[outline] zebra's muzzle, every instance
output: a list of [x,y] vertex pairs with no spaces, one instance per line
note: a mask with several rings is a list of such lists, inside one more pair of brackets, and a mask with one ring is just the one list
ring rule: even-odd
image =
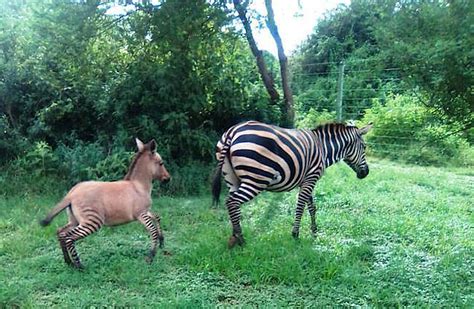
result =
[[362,179],[366,177],[369,173],[369,169],[370,168],[366,167],[362,169],[360,169],[357,173],[357,178]]

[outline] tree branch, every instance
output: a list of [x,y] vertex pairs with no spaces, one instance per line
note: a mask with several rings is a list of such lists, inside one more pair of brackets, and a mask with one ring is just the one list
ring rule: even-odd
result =
[[277,46],[280,68],[284,98],[286,113],[283,125],[289,127],[293,127],[294,123],[294,117],[293,100],[292,93],[289,80],[288,65],[288,60],[285,54],[282,41],[278,31],[278,28],[276,24],[273,10],[272,5],[272,0],[265,0],[266,7],[268,16],[266,22],[268,27]]
[[262,51],[258,49],[257,45],[254,39],[252,31],[250,26],[250,22],[246,15],[246,8],[242,4],[240,0],[233,0],[234,6],[244,27],[245,31],[245,35],[250,47],[253,54],[256,59],[258,69],[265,87],[270,97],[271,102],[275,104],[278,102],[280,96],[278,92],[275,87],[274,82],[272,78],[269,73],[264,60]]

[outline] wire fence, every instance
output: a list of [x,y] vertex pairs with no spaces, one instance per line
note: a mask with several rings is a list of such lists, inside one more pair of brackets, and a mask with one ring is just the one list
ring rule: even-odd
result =
[[[313,109],[319,112],[328,112],[334,116],[334,120],[342,121],[363,120],[367,110],[371,108],[376,101],[383,104],[398,94],[407,93],[408,89],[403,78],[403,71],[398,67],[380,68],[375,68],[370,61],[360,60],[347,63],[327,62],[303,63],[300,69],[295,71],[292,77],[294,82],[295,96],[295,104],[304,110]],[[473,147],[466,142],[462,145],[465,149],[461,152],[456,149],[460,145],[448,138],[453,135],[448,132],[443,136],[429,136],[430,123],[420,128],[419,123],[412,126],[405,124],[401,127],[398,123],[388,124],[378,127],[375,122],[376,133],[368,136],[366,143],[370,154],[380,157],[386,157],[425,165],[436,164],[444,157],[451,157],[456,156],[462,166],[464,161],[468,166],[474,164],[474,154]],[[300,118],[305,116],[299,114]]]

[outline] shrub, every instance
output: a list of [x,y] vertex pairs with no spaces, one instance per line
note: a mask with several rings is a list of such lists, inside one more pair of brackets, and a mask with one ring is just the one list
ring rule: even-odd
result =
[[297,128],[312,129],[316,127],[321,124],[330,122],[336,119],[336,112],[330,112],[326,110],[318,111],[316,109],[310,108],[306,114],[302,115],[298,115],[295,124]]
[[132,152],[126,151],[120,147],[113,148],[110,152],[103,146],[98,143],[90,143],[88,144],[78,141],[71,147],[60,145],[55,152],[61,163],[59,166],[59,171],[68,181],[70,185],[86,180],[101,180],[105,181],[118,180],[124,176],[133,154]]
[[44,176],[53,172],[56,170],[57,158],[54,154],[52,148],[45,141],[40,141],[35,143],[31,149],[27,151],[25,155],[19,157],[14,161],[13,166],[19,173],[25,173],[32,174],[35,176]]
[[448,164],[459,165],[474,165],[473,149],[461,133],[454,133],[460,129],[456,124],[448,125],[434,115],[421,103],[419,98],[406,95],[391,96],[383,105],[379,100],[374,100],[372,107],[367,111],[361,123],[374,122],[374,127],[368,134],[366,140],[368,144],[368,152],[380,157],[385,157],[412,163],[421,164],[444,165]]
[[[55,151],[45,142],[41,141],[36,143],[27,153],[19,157],[7,166],[3,167],[0,183],[4,190],[0,190],[0,194],[5,195],[11,191],[20,192],[51,192],[62,193],[76,183],[87,180],[113,181],[122,179],[125,175],[133,157],[134,153],[126,150],[122,147],[114,146],[109,150],[98,143],[87,143],[76,141],[73,146],[59,145]],[[155,193],[165,195],[197,195],[208,193],[210,189],[210,177],[214,169],[214,165],[197,161],[188,163],[184,165],[179,165],[171,159],[165,157],[166,166],[172,177],[172,182],[162,185],[157,182],[155,184]]]
[[88,179],[91,179],[105,181],[114,181],[123,178],[126,172],[133,155],[133,153],[124,151],[118,151],[106,157],[100,161],[93,167],[86,168]]
[[199,195],[210,192],[211,181],[210,180],[213,174],[215,168],[215,164],[208,164],[196,162],[195,163],[183,166],[179,166],[172,163],[167,165],[167,169],[171,176],[171,180],[168,184],[162,185],[158,185],[160,188],[156,191],[160,194],[174,196],[180,195],[193,196]]
[[7,115],[0,115],[0,165],[4,164],[12,159],[27,148],[28,144],[26,138],[21,135],[17,130],[12,127],[7,119]]

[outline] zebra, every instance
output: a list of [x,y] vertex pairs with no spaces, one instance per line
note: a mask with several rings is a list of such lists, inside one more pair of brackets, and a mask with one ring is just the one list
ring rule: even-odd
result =
[[240,224],[241,216],[240,205],[249,201],[263,191],[284,192],[300,187],[292,233],[293,238],[298,238],[302,215],[307,204],[311,222],[311,231],[314,236],[317,232],[316,217],[316,210],[313,200],[313,191],[316,183],[320,178],[327,167],[341,160],[347,163],[355,172],[359,179],[365,178],[370,173],[365,156],[365,144],[362,137],[373,127],[371,123],[360,129],[352,125],[347,125],[339,123],[331,123],[319,126],[312,130],[287,129],[255,121],[248,121],[233,126],[224,133],[216,146],[216,156],[218,163],[212,186],[213,203],[218,204],[221,188],[221,173],[230,191],[225,201],[232,227],[232,235],[229,239],[228,245],[230,249],[236,244],[243,245],[244,241]]

